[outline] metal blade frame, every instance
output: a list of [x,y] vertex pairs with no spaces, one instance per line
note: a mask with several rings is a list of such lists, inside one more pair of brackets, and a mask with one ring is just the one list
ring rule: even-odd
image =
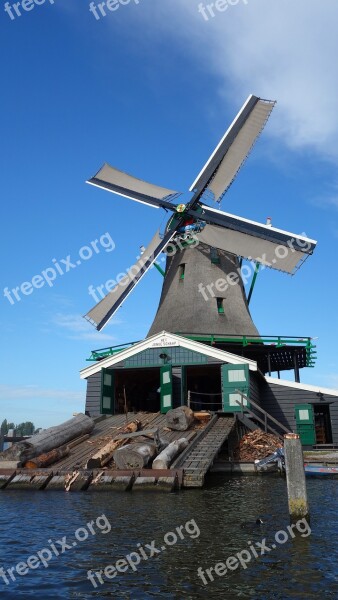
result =
[[[215,174],[222,161],[257,104],[259,101],[264,102],[270,102],[273,108],[275,102],[265,100],[251,94],[233,121],[210,157],[192,184],[189,191],[195,192],[195,198],[200,198]],[[243,161],[246,159],[243,156]]]
[[157,209],[160,208],[168,209],[174,211],[177,207],[170,202],[171,201],[164,199],[162,201],[140,193],[132,191],[128,194],[126,189],[109,183],[94,177],[89,180],[85,182],[89,184],[99,188],[104,189],[121,196],[152,207]]
[[[202,205],[203,210],[202,214],[192,210],[188,213],[195,218],[199,218],[211,224],[219,225],[219,226],[237,231],[273,242],[280,245],[289,246],[288,242],[293,239],[293,247],[298,250],[307,254],[312,254],[316,246],[317,242],[314,240],[301,235],[296,234],[266,225],[228,213]],[[310,246],[308,250],[305,250],[306,246]]]

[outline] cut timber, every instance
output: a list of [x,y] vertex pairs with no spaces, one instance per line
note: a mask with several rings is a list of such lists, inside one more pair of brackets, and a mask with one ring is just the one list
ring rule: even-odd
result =
[[171,410],[167,412],[166,417],[166,424],[170,429],[180,431],[186,431],[194,421],[194,413],[188,406],[182,406]]
[[64,487],[67,492],[72,491],[72,492],[81,491],[87,490],[91,482],[93,477],[92,472],[88,471],[75,471],[67,476],[66,476],[65,480]]
[[[90,469],[94,469],[102,467],[110,461],[113,456],[114,452],[128,440],[121,438],[123,439],[114,440],[114,439],[107,444],[96,453],[92,457],[88,459],[87,463],[86,468]],[[138,431],[140,425],[140,421],[135,421],[124,427],[120,433],[132,433]]]
[[126,470],[131,469],[141,469],[147,466],[156,455],[157,452],[155,443],[149,442],[142,443],[133,443],[120,448],[114,452],[113,458],[118,469]]
[[52,427],[32,436],[25,440],[15,444],[10,448],[0,454],[0,469],[2,461],[15,460],[24,463],[31,459],[41,455],[61,446],[74,439],[89,433],[93,430],[95,423],[91,418],[83,414],[80,414],[75,417],[58,426]]
[[19,467],[20,467],[20,462],[16,461],[1,461],[0,464],[1,471],[3,469],[15,469]]
[[167,469],[175,458],[189,445],[189,441],[185,438],[181,438],[171,443],[157,456],[153,462],[152,469]]
[[71,449],[82,443],[82,442],[87,440],[90,436],[90,434],[87,434],[80,437],[76,438],[67,444],[69,448],[70,449]]
[[32,469],[43,468],[55,463],[65,457],[69,455],[70,451],[69,446],[62,446],[64,447],[57,448],[47,453],[41,455],[31,460],[26,462],[24,466],[25,468]]
[[202,411],[198,411],[200,412],[194,412],[194,419],[200,422],[206,422],[210,421],[211,417],[211,414],[208,412]]

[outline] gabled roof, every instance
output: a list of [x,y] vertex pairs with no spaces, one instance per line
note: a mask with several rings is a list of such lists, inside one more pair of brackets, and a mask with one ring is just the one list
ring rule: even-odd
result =
[[257,362],[207,345],[187,338],[163,331],[135,344],[131,347],[119,352],[113,356],[110,356],[80,371],[80,375],[81,379],[85,379],[105,368],[113,367],[114,365],[150,348],[166,348],[178,346],[197,352],[216,359],[224,363],[233,364],[248,364],[250,371],[257,371]]
[[272,384],[279,385],[296,389],[325,394],[325,395],[338,396],[338,390],[307,384],[299,383],[287,380],[280,379],[267,376],[265,378],[267,382]]

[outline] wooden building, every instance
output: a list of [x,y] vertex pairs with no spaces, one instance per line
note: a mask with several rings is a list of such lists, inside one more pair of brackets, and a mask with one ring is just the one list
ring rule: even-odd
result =
[[[294,366],[295,379],[299,379],[299,369],[306,364],[308,350],[306,341],[300,340],[294,345],[280,342],[279,349],[276,344],[264,343],[264,338],[239,340],[215,338],[211,341],[202,341],[164,331],[125,347],[110,348],[92,353],[91,364],[81,371],[81,378],[87,380],[86,412],[91,416],[122,413],[126,407],[130,410],[166,413],[171,408],[188,403],[194,410],[201,409],[236,414],[244,413],[245,418],[255,422],[260,413],[259,407],[292,431],[299,432],[304,446],[338,444],[338,391],[281,379],[280,374],[283,370],[288,371]],[[271,377],[271,369],[277,368],[279,378]],[[245,397],[242,407],[240,391]]]

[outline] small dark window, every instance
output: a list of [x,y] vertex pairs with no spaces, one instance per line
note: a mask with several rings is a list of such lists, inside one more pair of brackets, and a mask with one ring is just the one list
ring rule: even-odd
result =
[[214,264],[220,264],[220,258],[219,256],[218,249],[211,247],[210,250],[210,254],[211,262]]
[[179,277],[180,281],[183,281],[185,276],[185,264],[181,264],[180,266],[179,264]]
[[218,313],[224,315],[224,311],[223,298],[217,298],[217,307]]

